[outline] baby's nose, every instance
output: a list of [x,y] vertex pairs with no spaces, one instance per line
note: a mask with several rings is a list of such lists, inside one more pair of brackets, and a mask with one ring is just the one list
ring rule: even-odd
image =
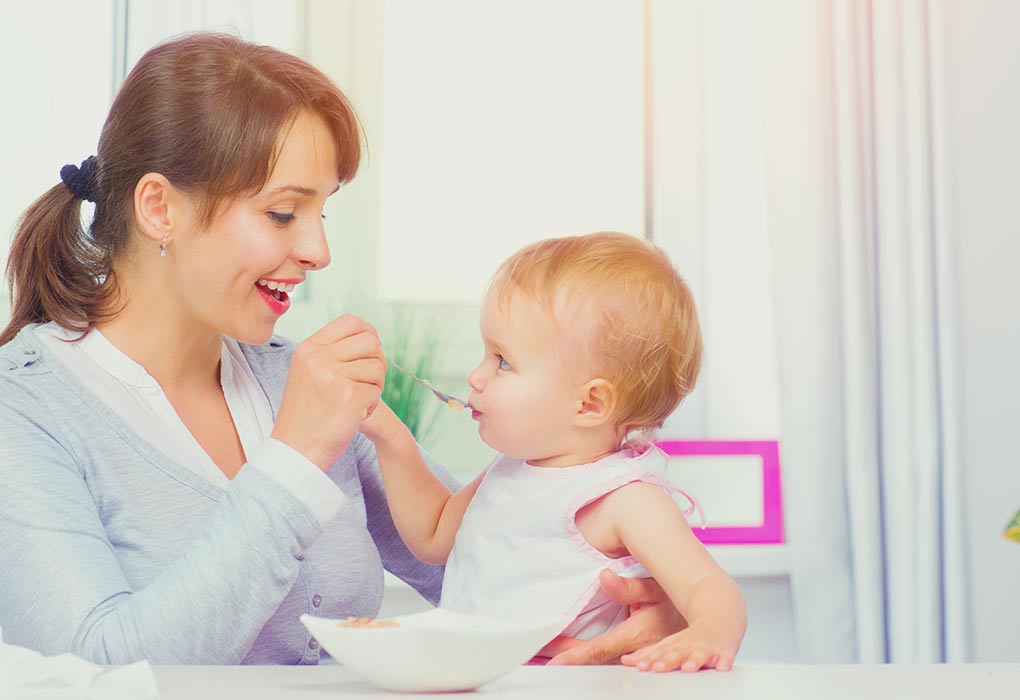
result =
[[470,388],[477,392],[482,392],[482,380],[481,365],[477,365],[467,376],[467,382]]

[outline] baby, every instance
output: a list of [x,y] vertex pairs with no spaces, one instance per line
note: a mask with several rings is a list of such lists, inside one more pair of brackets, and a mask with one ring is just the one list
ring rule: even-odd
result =
[[478,422],[480,438],[501,454],[471,483],[452,494],[427,468],[409,431],[383,403],[363,425],[361,430],[375,443],[389,503],[397,529],[410,550],[424,562],[447,564],[440,606],[458,612],[493,617],[562,618],[561,635],[588,639],[605,631],[627,616],[628,610],[601,593],[597,577],[604,567],[622,575],[654,576],[686,620],[689,627],[622,659],[625,664],[656,671],[731,668],[745,631],[746,609],[740,590],[692,533],[683,512],[672,498],[673,486],[663,477],[668,457],[645,437],[662,424],[694,386],[701,360],[701,335],[692,295],[666,255],[653,245],[621,233],[598,233],[540,241],[517,252],[495,272],[483,303],[480,322],[485,358],[469,375],[471,416]]

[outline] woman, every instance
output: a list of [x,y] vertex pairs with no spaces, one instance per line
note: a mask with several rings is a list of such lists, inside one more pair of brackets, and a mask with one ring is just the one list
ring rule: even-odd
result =
[[[355,175],[360,157],[359,123],[342,93],[322,73],[291,55],[226,36],[198,33],[154,47],[138,62],[113,102],[95,157],[61,170],[61,181],[26,211],[15,236],[8,265],[14,312],[0,339],[0,587],[0,623],[6,641],[53,653],[69,651],[96,662],[117,664],[145,658],[155,663],[318,663],[321,652],[297,620],[301,612],[330,617],[375,615],[381,599],[383,567],[406,580],[430,600],[437,600],[443,570],[420,563],[402,546],[387,510],[373,448],[356,430],[378,403],[386,367],[374,328],[351,315],[334,320],[295,348],[271,334],[295,287],[330,262],[321,213],[325,199]],[[604,662],[674,630],[679,618],[655,585],[609,579],[606,585],[623,602],[636,602],[632,623],[608,637],[581,644],[565,639],[553,648],[559,662]],[[79,220],[81,199],[96,202],[94,221],[84,230]]]

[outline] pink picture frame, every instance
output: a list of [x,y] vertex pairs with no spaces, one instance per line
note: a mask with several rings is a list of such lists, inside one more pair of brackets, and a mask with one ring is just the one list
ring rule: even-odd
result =
[[692,527],[694,533],[703,544],[778,544],[784,542],[783,515],[778,441],[712,440],[663,440],[655,442],[663,451],[672,456],[699,455],[755,455],[761,457],[762,473],[763,520],[760,525],[735,527],[708,526],[704,528]]

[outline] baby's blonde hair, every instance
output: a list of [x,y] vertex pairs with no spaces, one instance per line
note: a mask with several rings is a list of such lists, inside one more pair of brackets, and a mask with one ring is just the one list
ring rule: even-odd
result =
[[702,338],[693,295],[665,252],[644,240],[622,233],[602,232],[584,235],[550,239],[530,244],[507,259],[495,272],[489,287],[497,292],[500,304],[506,309],[518,292],[547,309],[553,322],[562,331],[579,328],[578,320],[587,320],[587,330],[570,339],[578,346],[578,368],[608,380],[617,390],[618,403],[612,420],[627,432],[658,428],[693,389],[701,366]]

